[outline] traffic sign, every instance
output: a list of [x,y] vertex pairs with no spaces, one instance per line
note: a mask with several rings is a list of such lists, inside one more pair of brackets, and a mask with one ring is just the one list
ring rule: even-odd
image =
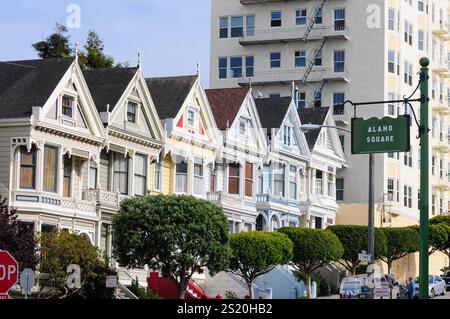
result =
[[358,254],[358,260],[361,261],[365,261],[370,262],[371,256],[371,255],[366,253],[366,251],[362,251],[362,252]]
[[34,272],[32,269],[26,268],[20,275],[20,285],[22,290],[22,294],[26,296],[31,294],[32,289],[35,283],[35,277],[36,277]]
[[403,115],[396,118],[389,117],[385,117],[381,119],[375,118],[371,118],[367,120],[360,118],[352,118],[352,137],[351,150],[352,154],[388,153],[391,152],[408,152],[410,149],[410,123],[411,119],[409,115]]
[[8,251],[0,251],[0,295],[4,295],[8,293],[11,288],[18,282],[19,273],[19,267],[18,263]]
[[118,285],[117,280],[117,276],[106,276],[106,288],[117,288]]

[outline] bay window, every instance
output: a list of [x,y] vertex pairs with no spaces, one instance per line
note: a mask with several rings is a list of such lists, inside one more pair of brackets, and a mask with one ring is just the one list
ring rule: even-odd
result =
[[159,162],[155,162],[154,165],[155,169],[154,174],[154,189],[158,191],[162,190],[161,189],[161,182],[162,178],[161,165]]
[[92,162],[90,163],[89,172],[89,183],[88,188],[91,189],[96,189],[97,187],[97,164]]
[[179,162],[181,163],[176,164],[176,179],[175,192],[178,193],[187,193],[187,177],[188,167],[187,162],[183,161]]
[[228,193],[231,194],[239,195],[240,193],[240,189],[239,185],[240,181],[240,164],[236,164],[232,163],[234,164],[229,164],[228,171]]
[[58,149],[55,147],[45,146],[44,151],[44,167],[43,186],[43,190],[47,192],[51,192],[56,193],[57,191],[57,166]]
[[250,197],[254,196],[253,195],[253,164],[251,163],[246,163],[245,170],[245,196]]
[[20,162],[20,188],[25,189],[35,189],[36,164],[36,150],[34,147],[28,152],[27,148],[24,145],[21,149],[20,156],[21,157]]
[[204,191],[204,171],[203,160],[201,159],[195,159],[194,166],[194,194],[201,195],[203,195]]
[[215,169],[211,169],[210,176],[210,192],[216,192],[216,179],[217,173]]
[[63,165],[63,196],[66,197],[70,197],[71,193],[72,170],[72,158],[71,158],[67,155],[64,156]]
[[128,158],[122,154],[114,153],[113,176],[113,190],[118,192],[122,194],[128,194]]
[[284,165],[280,164],[278,164],[275,169],[274,172],[274,195],[276,196],[280,196],[284,197],[285,195],[285,170]]
[[146,195],[147,185],[147,156],[139,154],[136,154],[134,161],[134,177],[135,187],[134,192],[136,196],[144,196]]
[[294,166],[290,166],[289,177],[289,187],[290,199],[295,200],[297,200],[297,193],[298,195],[297,188],[297,167]]

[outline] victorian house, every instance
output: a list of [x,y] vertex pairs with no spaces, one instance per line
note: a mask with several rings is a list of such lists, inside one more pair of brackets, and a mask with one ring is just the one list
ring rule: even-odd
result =
[[36,231],[48,231],[54,228],[72,231],[86,237],[94,244],[99,246],[101,239],[101,216],[94,200],[84,198],[84,193],[91,188],[95,188],[98,175],[91,168],[99,162],[105,138],[105,129],[80,68],[76,59],[55,59],[3,62],[0,63],[0,189],[2,196],[7,197],[10,209],[16,209],[21,220],[32,225]]
[[208,200],[222,207],[229,221],[230,232],[236,232],[256,230],[258,214],[256,203],[258,197],[260,181],[267,155],[267,144],[265,136],[252,94],[252,90],[248,88],[237,88],[233,89],[221,89],[207,90],[207,95],[218,126],[222,134],[223,146],[221,155],[217,160],[213,174],[215,181],[208,193]]
[[165,131],[165,145],[159,159],[154,163],[153,167],[155,179],[152,188],[153,193],[172,194],[186,194],[206,199],[206,194],[216,184],[215,171],[215,162],[221,147],[220,133],[217,128],[205,91],[202,86],[199,75],[156,78],[147,78],[146,82]]
[[305,134],[311,154],[311,158],[310,163],[307,168],[307,178],[305,182],[306,191],[300,196],[302,210],[306,211],[302,223],[304,227],[319,228],[325,228],[336,223],[336,214],[338,206],[337,201],[342,200],[343,180],[336,178],[337,170],[341,169],[345,164],[345,159],[341,142],[341,137],[335,123],[329,108],[299,108],[298,111],[301,123],[306,124],[310,123],[320,125],[322,129],[312,130]]
[[305,136],[301,129],[301,125],[296,106],[292,98],[288,97],[274,97],[272,98],[261,98],[255,99],[257,110],[266,134],[268,145],[268,152],[267,161],[261,174],[257,198],[257,207],[259,214],[257,221],[257,230],[275,230],[284,226],[292,226],[296,227],[301,225],[300,218],[306,212],[301,209],[301,198],[307,191],[305,184],[307,177],[307,166],[310,160],[310,153]]

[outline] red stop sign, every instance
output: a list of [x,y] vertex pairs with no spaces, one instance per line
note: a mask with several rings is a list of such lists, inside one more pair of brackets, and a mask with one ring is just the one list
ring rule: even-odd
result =
[[18,282],[19,271],[19,267],[17,261],[13,258],[9,252],[5,251],[0,251],[0,294],[7,294],[10,289]]

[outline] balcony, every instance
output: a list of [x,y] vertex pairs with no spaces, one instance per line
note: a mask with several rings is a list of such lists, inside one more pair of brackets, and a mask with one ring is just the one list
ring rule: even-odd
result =
[[255,208],[255,202],[253,199],[249,198],[244,198],[238,195],[224,193],[220,191],[218,192],[208,192],[207,195],[207,200],[217,205],[224,207],[234,207],[245,206],[249,208]]
[[434,59],[436,60],[432,60],[431,68],[432,72],[434,72],[444,77],[448,77],[449,75],[449,61],[445,59]]
[[[251,81],[252,85],[257,85],[286,84],[294,82],[302,81],[306,68],[296,68],[298,69],[280,70],[275,70],[255,72],[253,77],[251,77]],[[313,83],[322,81],[329,82],[348,82],[348,73],[345,69],[340,72],[335,72],[334,68],[327,68],[316,66],[311,71],[306,81],[308,83]],[[240,86],[249,86],[249,78],[239,78],[238,82]]]
[[436,136],[432,138],[432,144],[433,150],[435,150],[441,152],[446,153],[450,151],[450,146],[448,138],[448,136],[442,132]]
[[450,100],[446,99],[445,99],[442,97],[438,97],[435,99],[431,99],[431,106],[433,111],[436,111],[441,113],[444,112],[449,112],[450,110]]
[[119,209],[121,201],[127,198],[130,198],[130,196],[121,194],[117,192],[112,192],[101,190],[83,190],[83,199],[89,201],[93,201],[103,207],[107,207],[115,209]]
[[269,194],[257,194],[256,197],[256,202],[257,208],[263,209],[267,208],[271,208],[271,206],[286,206],[296,208],[300,207],[299,206],[299,201],[286,198],[280,196],[276,196]]
[[449,31],[449,27],[448,24],[441,20],[440,22],[432,26],[432,33],[440,37],[443,37],[447,35]]
[[96,206],[97,208],[95,201],[91,200],[85,200],[63,197],[54,194],[39,192],[32,190],[17,190],[12,192],[12,206],[20,211],[47,212],[66,215],[76,216],[97,217]]
[[432,187],[441,191],[446,191],[450,189],[450,185],[448,181],[448,177],[442,174],[443,175],[438,175],[438,174],[432,176]]
[[[283,28],[279,29],[257,30],[252,35],[245,35],[239,38],[239,43],[244,46],[248,45],[257,44],[283,43],[301,41],[305,41],[306,27],[298,27],[296,28]],[[324,38],[329,39],[339,39],[348,40],[348,27],[343,24],[336,24],[331,26],[322,26],[314,27],[310,32],[308,36],[308,41],[317,40]]]

